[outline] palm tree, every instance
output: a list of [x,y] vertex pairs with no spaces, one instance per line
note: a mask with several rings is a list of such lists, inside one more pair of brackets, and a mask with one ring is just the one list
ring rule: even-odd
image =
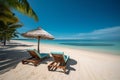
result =
[[3,26],[4,27],[0,27],[0,39],[3,40],[4,44],[5,45],[6,45],[6,41],[9,41],[11,38],[18,37],[17,33],[18,35],[17,28],[23,27],[22,26],[22,24],[14,23],[10,24],[12,23],[6,24],[8,25],[4,24],[4,21],[3,23],[1,22]]
[[28,0],[0,0],[0,40],[4,40],[4,45],[6,45],[6,40],[10,40],[11,38],[17,36],[16,31],[17,28],[21,26],[22,25],[16,23],[19,22],[18,18],[14,16],[16,15],[11,11],[11,9],[15,9],[24,14],[28,16],[33,18],[34,20],[38,21],[38,18],[36,14],[30,6],[28,2],[26,1]]
[[10,9],[15,9],[24,14],[30,17],[34,18],[34,20],[38,21],[38,18],[36,14],[33,10],[29,4],[27,0],[0,0],[0,4],[4,4],[3,5],[8,7]]

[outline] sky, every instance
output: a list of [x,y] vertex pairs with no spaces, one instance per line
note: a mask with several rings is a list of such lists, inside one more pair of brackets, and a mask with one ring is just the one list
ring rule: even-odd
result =
[[38,22],[35,22],[33,19],[26,16],[20,13],[15,11],[16,16],[21,20],[19,21],[25,25],[22,28],[18,29],[18,32],[23,33],[30,30],[40,27],[47,31],[55,37],[55,39],[120,39],[120,4],[119,6],[120,2],[119,0],[28,0],[29,3],[38,16],[39,20]]

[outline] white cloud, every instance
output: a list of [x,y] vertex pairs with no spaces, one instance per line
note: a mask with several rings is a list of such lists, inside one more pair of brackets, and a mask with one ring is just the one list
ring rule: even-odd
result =
[[92,32],[92,34],[107,34],[111,33],[120,32],[120,26],[116,26],[118,27],[107,28],[98,30]]
[[89,33],[80,33],[76,35],[75,34],[76,38],[89,39],[120,39],[120,26],[117,26],[115,27],[108,28],[96,30]]

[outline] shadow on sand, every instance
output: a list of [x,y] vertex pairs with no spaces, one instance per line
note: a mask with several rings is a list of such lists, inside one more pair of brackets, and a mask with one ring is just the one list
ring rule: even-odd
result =
[[21,50],[13,49],[11,48],[22,47],[29,47],[34,45],[26,45],[15,43],[17,44],[14,43],[13,45],[11,42],[11,44],[4,46],[0,46],[0,74],[2,74],[16,67],[19,62],[21,62],[22,59],[30,57],[28,56],[30,55],[26,54],[26,51],[25,50]]
[[[28,58],[32,57],[25,51],[27,50],[18,50],[20,46],[21,47],[28,48],[34,46],[32,45],[27,45],[15,43],[13,45],[11,42],[11,44],[4,46],[0,46],[0,74],[2,74],[10,70],[15,68],[18,64],[19,62],[20,64],[21,60]],[[73,59],[69,59],[67,63],[67,67],[66,74],[69,74],[71,70],[72,71],[76,71],[77,70],[73,68],[72,65],[76,65],[77,63],[78,62]],[[48,62],[52,62],[53,60],[51,56],[50,58],[48,58],[42,61],[40,64],[48,64]],[[60,71],[58,72],[60,72],[64,73],[63,72],[62,70]],[[14,49],[15,48],[17,49]]]
[[73,59],[70,58],[67,63],[67,69],[66,74],[69,74],[71,70],[72,71],[76,71],[77,70],[73,67],[72,66],[72,65],[76,65],[77,63],[77,61]]

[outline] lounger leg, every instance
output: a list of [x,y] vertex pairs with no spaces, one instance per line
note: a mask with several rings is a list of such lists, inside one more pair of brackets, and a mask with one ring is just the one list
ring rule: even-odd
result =
[[30,63],[25,60],[22,60],[22,64],[27,64]]
[[66,72],[66,67],[63,67],[64,73]]
[[64,63],[62,63],[57,67],[63,69],[64,73],[66,72],[66,64]]
[[22,64],[24,64],[33,63],[35,67],[36,66],[40,63],[41,60],[39,59],[33,59],[35,58],[31,59],[33,58],[28,58],[30,59],[22,60]]
[[52,62],[52,63],[48,65],[48,69],[49,71],[52,70],[53,67],[55,62]]

